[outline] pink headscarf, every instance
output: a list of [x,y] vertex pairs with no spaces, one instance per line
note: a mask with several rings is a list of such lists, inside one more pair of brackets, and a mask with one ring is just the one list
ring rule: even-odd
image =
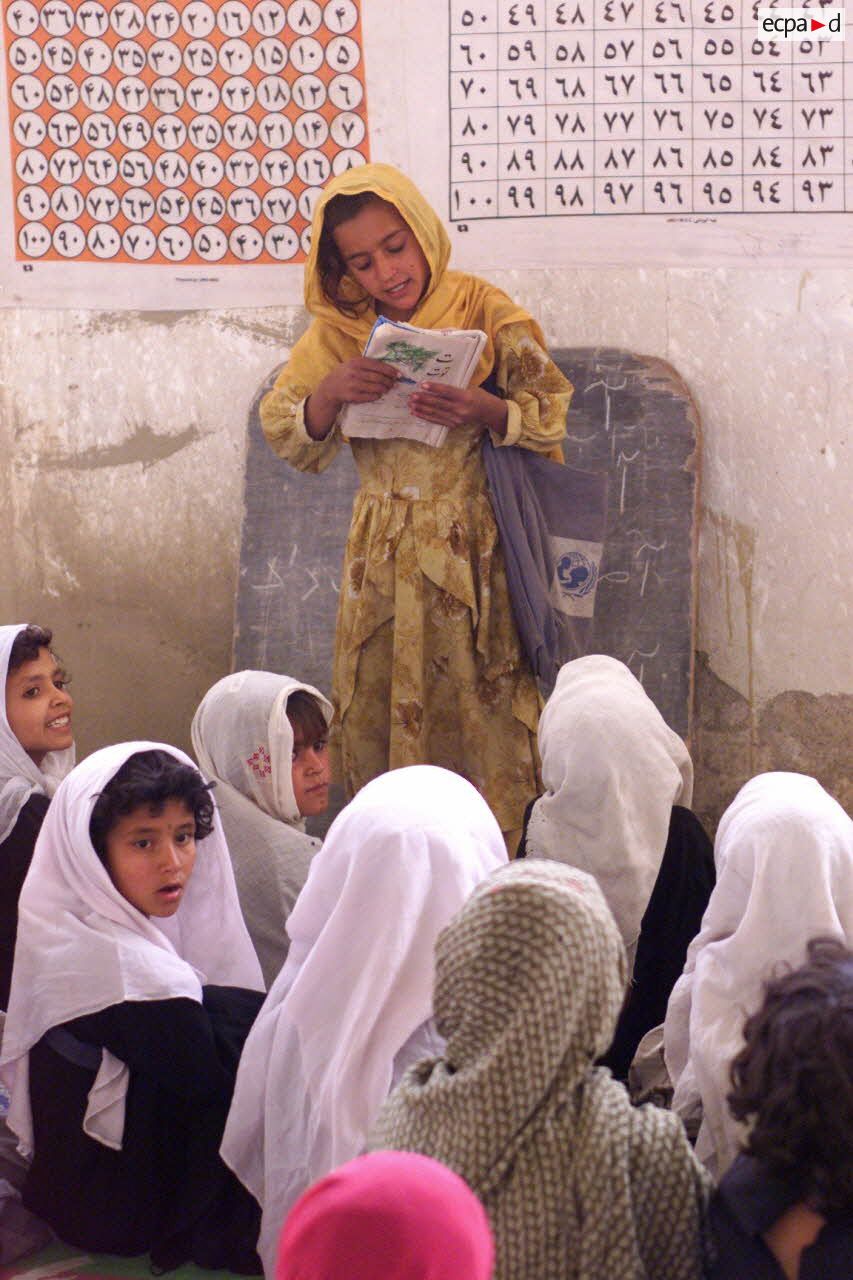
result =
[[284,1226],[280,1241],[275,1280],[488,1280],[493,1266],[493,1242],[485,1210],[467,1184],[450,1169],[423,1155],[390,1151],[379,1151],[353,1159],[318,1181],[297,1200]]

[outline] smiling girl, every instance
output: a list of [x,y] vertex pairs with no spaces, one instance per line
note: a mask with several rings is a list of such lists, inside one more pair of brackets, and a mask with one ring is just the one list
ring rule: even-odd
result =
[[314,320],[260,408],[263,428],[272,448],[298,470],[321,472],[343,444],[338,416],[347,404],[375,402],[395,383],[396,370],[361,354],[378,314],[424,328],[482,329],[488,339],[469,388],[422,383],[408,401],[416,416],[451,429],[441,449],[402,439],[351,439],[360,478],[344,561],[337,622],[332,694],[340,725],[344,789],[349,797],[388,768],[428,762],[450,768],[471,780],[491,805],[510,845],[517,839],[526,802],[538,792],[535,736],[539,707],[536,685],[512,619],[503,555],[488,494],[480,446],[487,432],[496,446],[514,445],[549,454],[563,437],[571,387],[546,354],[542,332],[531,316],[497,288],[473,276],[449,270],[450,242],[439,218],[411,181],[390,165],[369,164],[333,179],[317,203],[305,276],[305,303]]
[[5,685],[5,696],[0,713],[0,1009],[7,1008],[16,936],[18,898],[31,861],[35,841],[56,785],[74,765],[74,746],[71,720],[72,700],[68,690],[68,676],[51,649],[52,631],[33,625],[21,624],[0,627],[0,669]]
[[48,1223],[63,1241],[81,1249],[125,1255],[149,1253],[154,1264],[167,1270],[186,1261],[252,1274],[259,1266],[255,1251],[259,1208],[221,1162],[218,1149],[243,1043],[263,999],[261,971],[242,920],[224,837],[208,788],[183,752],[153,743],[129,743],[98,751],[76,768],[57,789],[41,830],[21,897],[19,934],[0,1064],[11,1095],[8,1123],[31,1162],[23,1193],[24,1204]]

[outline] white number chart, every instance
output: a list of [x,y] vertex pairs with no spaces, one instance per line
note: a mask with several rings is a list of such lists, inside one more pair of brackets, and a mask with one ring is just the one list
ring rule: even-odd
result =
[[7,97],[11,211],[3,231],[14,237],[13,258],[25,272],[51,264],[106,264],[204,270],[304,262],[311,216],[318,194],[331,175],[369,159],[359,4],[352,0],[257,0],[190,0],[131,2],[5,0],[2,6]]
[[475,220],[630,215],[796,215],[853,211],[853,47],[841,40],[771,41],[760,31],[757,9],[768,0],[525,0],[516,4],[499,0],[450,0],[450,138],[449,217],[464,225]]

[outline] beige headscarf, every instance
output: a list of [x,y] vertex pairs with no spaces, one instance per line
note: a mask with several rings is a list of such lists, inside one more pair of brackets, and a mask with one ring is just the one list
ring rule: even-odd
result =
[[466,1180],[487,1208],[497,1242],[497,1280],[633,1280],[652,1273],[673,1280],[697,1280],[701,1273],[700,1231],[706,1183],[676,1116],[653,1108],[632,1109],[625,1090],[592,1063],[609,1045],[624,991],[626,957],[614,920],[593,878],[555,863],[529,860],[497,872],[479,887],[437,941],[435,1020],[447,1043],[445,1056],[413,1067],[383,1106],[369,1145],[417,1151],[442,1161]]
[[293,731],[286,711],[289,698],[298,689],[313,695],[329,725],[333,707],[317,689],[289,677],[270,672],[246,670],[223,677],[205,694],[193,718],[191,732],[193,747],[202,775],[215,782],[214,797],[220,812],[235,875],[241,908],[269,988],[286,960],[289,941],[284,926],[306,881],[311,861],[322,842],[306,834],[292,786]]
[[591,655],[564,664],[542,714],[538,731],[545,794],[534,804],[526,839],[528,855],[561,861],[590,873],[597,879],[632,957],[641,923],[659,872],[666,844],[673,804],[690,807],[694,769],[684,743],[668,725],[637,679],[621,661],[604,655]]

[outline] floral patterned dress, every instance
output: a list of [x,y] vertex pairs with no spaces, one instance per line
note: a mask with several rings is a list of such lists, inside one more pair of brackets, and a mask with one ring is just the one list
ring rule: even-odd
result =
[[[486,486],[479,426],[452,429],[439,449],[405,440],[352,439],[351,446],[361,480],[345,552],[337,625],[333,683],[344,785],[348,797],[385,770],[420,763],[439,764],[468,778],[486,798],[506,834],[520,829],[526,803],[540,791],[535,737],[541,700],[528,661],[521,651],[510,604],[502,550]],[[495,380],[509,404],[507,435],[495,445],[517,445],[548,454],[563,438],[571,386],[534,338],[530,325],[519,321],[503,326],[495,335]],[[312,389],[291,380],[286,367],[260,407],[264,431],[274,451],[300,470],[320,473],[331,461],[344,441],[337,424],[325,439],[314,442],[305,429],[303,406]]]

